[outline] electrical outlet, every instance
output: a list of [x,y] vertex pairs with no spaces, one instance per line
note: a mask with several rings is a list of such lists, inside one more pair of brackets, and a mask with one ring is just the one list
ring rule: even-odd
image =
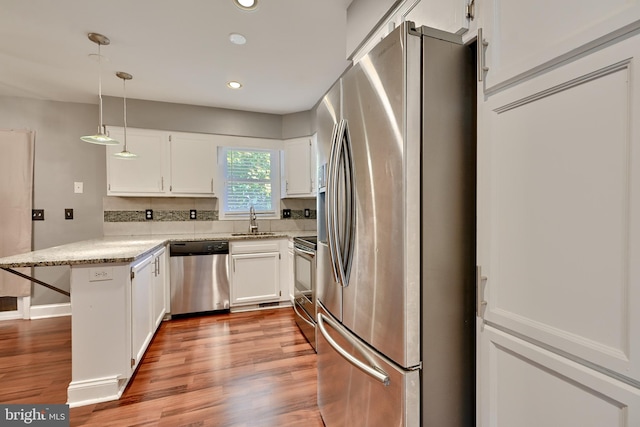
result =
[[310,218],[311,214],[311,213],[310,209],[306,208],[305,210],[304,208],[304,217],[306,218]]
[[64,209],[65,215],[65,219],[68,220],[72,220],[73,218],[73,209],[67,208]]
[[44,209],[33,209],[32,212],[32,220],[43,220],[45,219],[44,214]]
[[197,218],[197,211],[195,209],[191,209],[193,210],[190,210],[189,217],[191,220],[196,220]]
[[91,282],[98,281],[113,280],[113,268],[109,267],[100,267],[96,268],[89,268],[89,281]]
[[151,209],[146,209],[145,212],[145,219],[148,220],[153,220],[153,210]]
[[285,218],[290,218],[291,216],[291,209],[283,209],[282,212],[282,217]]

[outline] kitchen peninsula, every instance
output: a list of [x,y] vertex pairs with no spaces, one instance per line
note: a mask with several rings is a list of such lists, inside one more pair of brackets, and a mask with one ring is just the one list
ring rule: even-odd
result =
[[0,268],[12,272],[14,268],[70,265],[71,269],[70,281],[72,354],[72,378],[67,390],[67,403],[72,407],[119,399],[133,375],[166,311],[169,299],[167,245],[173,241],[223,240],[232,241],[263,239],[278,239],[286,245],[287,240],[300,232],[279,232],[254,235],[235,233],[106,237],[58,246],[46,249],[0,258]]

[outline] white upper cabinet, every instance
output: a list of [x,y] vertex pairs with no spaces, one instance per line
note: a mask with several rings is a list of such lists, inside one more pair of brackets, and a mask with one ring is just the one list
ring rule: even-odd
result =
[[110,127],[109,132],[110,136],[121,142],[119,145],[107,146],[107,195],[132,196],[139,196],[148,195],[161,196],[168,192],[168,161],[167,150],[168,138],[166,132],[127,128],[127,150],[139,156],[133,159],[127,160],[114,157],[114,154],[122,151],[124,147],[124,134],[122,128]]
[[109,132],[111,136],[121,142],[118,146],[107,146],[107,194],[114,196],[194,197],[212,197],[216,196],[217,146],[214,135],[188,133],[183,133],[127,128],[127,149],[139,157],[127,160],[117,158],[112,155],[123,150],[124,133],[122,128],[110,127]]
[[282,176],[282,198],[293,197],[314,197],[316,194],[316,166],[315,137],[304,137],[284,141]]
[[170,145],[171,182],[169,190],[173,196],[189,196],[193,197],[204,196],[215,196],[215,181],[217,162],[217,148],[213,135],[184,133],[171,133],[169,137]]
[[488,44],[485,50],[485,66],[489,68],[484,74],[485,92],[491,92],[553,66],[596,46],[600,46],[619,35],[627,33],[640,26],[640,0],[618,0],[596,1],[567,0],[560,2],[549,0],[536,1],[522,0],[501,1],[497,0],[484,0],[476,6],[482,8],[480,17],[485,39]]

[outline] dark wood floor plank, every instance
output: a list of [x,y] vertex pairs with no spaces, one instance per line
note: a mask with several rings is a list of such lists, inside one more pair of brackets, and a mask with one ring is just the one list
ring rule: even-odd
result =
[[[288,309],[271,309],[262,311],[183,318],[162,323],[131,382],[120,400],[70,409],[71,426],[166,426],[170,427],[191,426],[240,427],[244,426],[313,427],[323,426],[316,403],[316,354],[295,325],[293,310]],[[0,403],[65,403],[66,389],[71,377],[70,317],[27,321],[23,320],[0,322],[0,382]]]

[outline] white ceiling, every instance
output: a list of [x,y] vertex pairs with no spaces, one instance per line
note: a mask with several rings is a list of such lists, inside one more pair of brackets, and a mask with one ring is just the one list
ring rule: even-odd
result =
[[[280,114],[309,110],[348,65],[345,55],[347,8],[351,0],[261,0],[258,9],[252,12],[241,11],[229,0],[0,0],[0,95],[97,104],[98,80],[98,63],[88,55],[97,53],[98,46],[86,37],[92,31],[110,38],[110,45],[101,47],[101,53],[109,60],[102,63],[102,95],[122,97],[122,81],[114,75],[116,71],[126,71],[134,76],[126,85],[127,97],[131,98]],[[229,33],[241,33],[249,40],[242,47],[229,42]],[[239,90],[231,90],[225,85],[228,80],[239,80],[244,86]]]

